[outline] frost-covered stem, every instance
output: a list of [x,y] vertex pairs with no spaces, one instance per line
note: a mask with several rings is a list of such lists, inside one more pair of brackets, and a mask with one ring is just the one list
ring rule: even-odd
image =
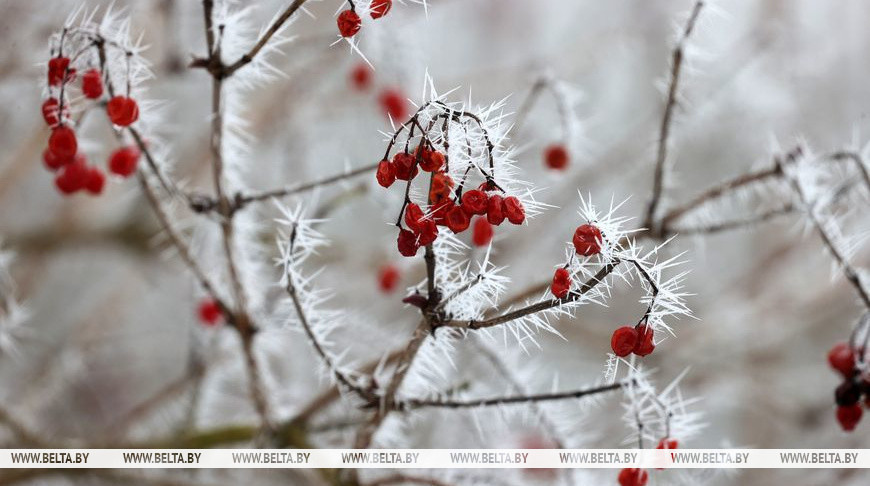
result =
[[[870,310],[870,292],[864,287],[856,270],[851,264],[846,256],[835,243],[833,236],[829,234],[824,223],[820,218],[817,212],[817,204],[808,200],[799,181],[793,177],[787,177],[788,181],[801,202],[806,208],[806,213],[808,218],[815,228],[823,243],[827,248],[847,279],[854,288],[865,306]],[[777,165],[784,172],[783,164],[792,160],[788,159],[785,161],[777,158]]]
[[402,474],[393,475],[381,478],[365,483],[364,486],[384,486],[408,484],[413,484],[425,486],[450,486],[448,483],[431,478]]
[[663,196],[667,165],[668,146],[670,135],[674,109],[677,103],[677,96],[684,55],[684,45],[694,29],[698,17],[704,2],[700,0],[695,3],[683,31],[672,52],[670,79],[668,87],[668,93],[664,112],[660,124],[652,196],[647,208],[644,226],[655,232],[656,215]]
[[623,383],[619,382],[585,389],[562,392],[522,395],[461,401],[457,400],[421,400],[413,399],[394,402],[393,406],[395,410],[401,411],[427,407],[450,408],[471,408],[543,402],[585,397],[617,390],[622,388]]
[[667,232],[678,233],[683,236],[690,235],[705,235],[712,234],[766,222],[777,217],[789,214],[795,211],[795,205],[788,203],[781,207],[769,210],[763,212],[746,219],[741,219],[721,222],[714,224],[702,226],[672,227],[667,228]]
[[547,84],[547,78],[543,76],[540,77],[534,82],[525,98],[518,109],[515,116],[515,120],[508,133],[512,132],[519,133],[529,113],[545,87]]
[[565,297],[558,299],[551,299],[536,303],[514,311],[508,312],[496,317],[479,321],[472,320],[468,321],[450,321],[439,324],[445,326],[472,329],[478,329],[492,327],[510,322],[516,319],[559,306],[577,300],[594,288],[606,278],[609,274],[613,272],[620,262],[618,259],[608,263],[603,267],[578,290],[569,292]]
[[237,70],[253,61],[256,56],[266,45],[269,41],[307,0],[294,0],[275,20],[264,33],[250,51],[244,54],[236,61],[224,67],[224,77],[230,76]]

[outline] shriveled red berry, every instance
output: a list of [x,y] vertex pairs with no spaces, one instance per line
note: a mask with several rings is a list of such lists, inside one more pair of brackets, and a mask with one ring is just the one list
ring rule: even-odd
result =
[[416,161],[414,156],[410,154],[402,152],[399,152],[394,155],[392,164],[395,171],[396,179],[408,181],[413,179],[417,175],[419,171],[416,165]]
[[198,316],[202,324],[209,327],[214,326],[220,323],[223,317],[223,314],[217,302],[211,298],[205,298],[199,303],[197,311],[198,312]]
[[643,357],[652,353],[655,349],[654,336],[654,330],[647,324],[638,324],[635,328],[638,333],[637,343],[633,350],[634,354]]
[[139,110],[137,102],[131,98],[119,95],[110,99],[107,105],[107,114],[112,123],[119,126],[128,126],[138,120],[139,114]]
[[371,85],[372,79],[372,69],[365,63],[359,63],[352,69],[350,77],[351,85],[356,89],[360,91],[366,90]]
[[[56,57],[49,60],[48,65],[48,84],[51,86],[59,86],[63,81],[71,60],[66,57]],[[74,74],[74,70],[70,70],[67,80]]]
[[417,236],[412,231],[404,229],[401,229],[397,239],[397,246],[400,254],[406,257],[411,257],[415,256],[420,246]]
[[101,194],[104,188],[106,179],[105,175],[98,167],[89,167],[85,188],[88,192],[94,195],[98,195]]
[[854,405],[839,406],[836,411],[836,417],[841,427],[845,431],[852,431],[856,426],[862,417],[863,411],[859,404],[852,404]]
[[431,172],[439,171],[444,165],[446,160],[444,154],[438,151],[430,150],[426,150],[421,155],[421,161],[419,165],[424,171]]
[[378,19],[386,15],[390,10],[392,6],[392,0],[373,0],[370,4],[370,14],[373,19]]
[[429,195],[430,199],[433,203],[438,202],[450,197],[454,186],[454,182],[450,176],[442,172],[436,172],[432,178]]
[[678,441],[675,439],[664,438],[660,440],[657,449],[678,449]]
[[379,269],[378,276],[378,282],[380,290],[385,293],[392,292],[396,287],[400,279],[400,273],[397,267],[392,264],[386,264]]
[[509,222],[516,225],[522,224],[525,219],[525,211],[521,202],[515,196],[509,196],[503,199],[503,210],[505,215]]
[[847,342],[840,342],[836,344],[829,350],[827,358],[829,363],[832,368],[840,373],[845,377],[849,377],[853,375],[855,370],[855,356],[853,351]]
[[58,126],[52,130],[48,143],[48,147],[55,156],[62,159],[71,159],[77,154],[77,139],[74,130],[67,126]]
[[418,225],[418,231],[416,232],[420,246],[426,246],[434,242],[437,238],[439,231],[435,222],[431,219],[422,219]]
[[624,326],[615,330],[611,339],[611,347],[614,353],[615,354],[620,357],[625,357],[632,353],[636,346],[638,339],[638,333],[635,328],[628,326]]
[[389,188],[393,184],[396,179],[395,166],[387,160],[383,160],[379,162],[376,173],[376,177],[378,184],[385,188]]
[[[54,127],[60,122],[59,103],[57,98],[52,97],[45,100],[41,108],[43,117],[46,123],[50,127]],[[65,116],[68,110],[64,109],[64,114]]]
[[648,480],[648,474],[646,470],[635,468],[623,468],[618,475],[618,481],[621,486],[645,486]]
[[82,92],[86,98],[93,99],[98,99],[103,93],[103,86],[100,72],[96,69],[91,69],[82,74]]
[[414,232],[418,232],[420,227],[420,222],[423,218],[424,214],[421,208],[417,204],[412,202],[408,204],[405,210],[404,219],[406,226]]
[[555,271],[551,285],[551,291],[555,297],[561,299],[567,296],[570,289],[571,282],[569,270],[560,267]]
[[601,232],[596,226],[589,224],[583,224],[576,229],[572,240],[577,254],[584,256],[589,256],[597,254],[601,251],[601,246],[602,236]]
[[472,243],[476,246],[480,247],[488,245],[492,239],[494,234],[493,227],[484,216],[476,218],[473,226],[472,239]]
[[138,148],[134,146],[127,146],[115,150],[110,156],[108,164],[109,171],[114,174],[124,177],[128,177],[136,171],[140,154]]
[[505,218],[503,197],[499,195],[491,195],[488,200],[487,209],[487,220],[492,224],[498,226],[503,222]]
[[562,170],[567,167],[569,160],[569,155],[565,147],[560,144],[554,144],[547,147],[544,152],[544,160],[547,167],[556,170]]
[[354,36],[361,28],[361,19],[357,13],[353,10],[349,9],[341,12],[337,19],[337,24],[340,35],[345,38]]
[[461,206],[455,205],[446,213],[446,224],[449,229],[458,234],[466,230],[470,224],[470,216],[463,210]]
[[407,100],[398,90],[391,88],[387,88],[382,91],[378,98],[379,103],[384,113],[396,121],[402,121],[407,117],[408,111]]
[[466,213],[470,215],[479,215],[486,214],[488,205],[488,196],[483,192],[479,190],[470,190],[463,193],[461,200],[461,206]]

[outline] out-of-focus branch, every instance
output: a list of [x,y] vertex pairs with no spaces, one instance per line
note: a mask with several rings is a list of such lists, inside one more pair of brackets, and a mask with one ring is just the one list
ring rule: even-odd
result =
[[428,407],[451,408],[471,408],[526,403],[530,403],[578,398],[604,393],[619,389],[623,386],[621,382],[596,387],[563,392],[511,396],[462,401],[452,400],[420,400],[414,399],[398,401],[392,405],[397,410],[408,410]]

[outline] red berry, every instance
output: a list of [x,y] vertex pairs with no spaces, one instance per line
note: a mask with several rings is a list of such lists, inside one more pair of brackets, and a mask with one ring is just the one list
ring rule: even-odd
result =
[[93,99],[100,98],[103,92],[103,88],[101,74],[97,69],[91,69],[82,74],[82,92],[86,98]]
[[487,219],[489,223],[498,226],[503,222],[505,218],[503,198],[499,195],[493,195],[488,198],[487,213]]
[[852,431],[860,420],[864,411],[859,404],[852,404],[854,405],[843,406],[839,406],[836,411],[836,417],[841,426],[844,431]]
[[[60,122],[59,111],[59,101],[55,98],[51,97],[45,101],[42,106],[42,114],[46,123],[50,128],[55,126]],[[64,108],[65,116],[68,111]]]
[[378,277],[379,287],[382,292],[387,293],[392,292],[396,287],[400,279],[400,274],[398,268],[390,263],[380,268]]
[[565,268],[557,268],[554,275],[551,286],[551,291],[556,298],[561,299],[567,296],[571,285],[570,272]]
[[198,315],[201,323],[209,327],[217,325],[221,321],[223,314],[218,304],[214,299],[206,298],[201,301],[198,307]]
[[419,224],[423,218],[424,214],[421,208],[415,203],[409,203],[405,209],[404,220],[409,229],[415,232],[419,232],[420,227]]
[[436,224],[444,226],[447,225],[446,219],[449,212],[456,206],[452,199],[444,198],[439,201],[434,203],[433,204],[432,218]]
[[55,183],[58,189],[64,194],[71,194],[86,188],[91,174],[84,157],[79,156],[73,162],[65,165],[56,178]]
[[597,227],[590,224],[583,224],[576,229],[573,238],[573,244],[578,255],[589,256],[597,254],[601,251],[601,247],[602,235],[600,231]]
[[67,158],[61,158],[57,156],[47,147],[43,152],[43,160],[45,165],[49,170],[54,171],[58,170],[65,165],[73,161],[73,159]]
[[475,219],[472,236],[472,243],[476,246],[482,247],[488,245],[492,239],[494,233],[492,225],[483,217],[479,217]]
[[88,170],[88,175],[85,184],[85,188],[90,194],[98,195],[102,193],[106,179],[105,175],[98,167],[90,167]]
[[638,333],[635,328],[628,326],[624,326],[615,330],[612,336],[611,343],[611,347],[614,353],[615,354],[620,357],[625,357],[632,353],[636,346],[638,341]]
[[431,151],[427,150],[422,152],[420,166],[424,171],[431,172],[437,172],[442,168],[446,160],[444,154],[438,151]]
[[479,215],[486,214],[488,205],[488,196],[483,192],[479,190],[470,190],[462,194],[461,201],[461,206],[466,213],[470,215]]
[[389,116],[394,120],[398,121],[403,120],[407,117],[407,102],[405,98],[398,90],[388,88],[381,92],[378,100],[385,114]]
[[360,91],[367,89],[371,85],[372,73],[371,69],[366,63],[359,63],[351,70],[351,83],[354,88]]
[[828,361],[831,367],[847,378],[852,376],[855,370],[855,358],[854,353],[847,342],[839,342],[832,347],[828,353]]
[[565,147],[560,144],[555,144],[547,147],[544,152],[544,159],[548,168],[557,170],[561,170],[567,167],[569,160],[569,156]]
[[525,219],[525,211],[521,202],[515,196],[509,196],[503,199],[503,211],[508,220],[513,224],[517,225],[522,224]]
[[431,201],[434,203],[440,202],[445,199],[449,198],[452,192],[452,188],[454,187],[454,182],[450,176],[442,172],[436,172],[432,178],[429,195]]
[[618,481],[621,486],[645,486],[648,480],[648,474],[646,470],[635,468],[623,468],[618,475]]
[[395,171],[396,179],[408,181],[413,179],[417,175],[419,171],[416,165],[416,161],[414,156],[403,152],[399,152],[394,155],[392,164]]
[[55,156],[62,159],[71,159],[77,154],[77,141],[75,133],[72,128],[65,126],[58,126],[52,130],[48,143],[48,147]]
[[454,205],[446,214],[446,224],[449,229],[458,234],[466,230],[470,224],[470,216],[459,206]]
[[373,19],[378,19],[386,15],[390,10],[392,6],[392,0],[373,0],[370,4],[370,14]]
[[397,241],[397,244],[400,254],[406,257],[411,257],[415,256],[420,246],[417,236],[411,231],[404,229],[400,229]]
[[135,122],[139,116],[138,104],[131,98],[123,96],[115,96],[108,101],[107,108],[107,114],[112,123],[119,126],[128,126]]
[[134,146],[127,146],[115,150],[110,156],[108,166],[110,172],[123,177],[128,177],[135,173],[140,155],[139,150]]
[[675,439],[662,438],[660,441],[656,449],[678,449],[678,441]]
[[418,229],[416,233],[418,237],[420,246],[426,246],[432,243],[437,239],[438,233],[438,229],[436,223],[431,219],[424,219],[419,222]]
[[340,35],[345,38],[354,36],[360,29],[361,25],[361,20],[358,14],[353,10],[348,9],[340,13],[337,19],[337,24]]
[[652,353],[655,349],[654,336],[654,331],[648,324],[638,324],[635,328],[638,333],[637,343],[633,351],[636,355],[643,357]]
[[394,165],[387,160],[383,160],[379,162],[376,173],[376,178],[379,184],[380,185],[385,188],[389,188],[393,184],[396,179],[396,175]]
[[[49,60],[48,65],[48,84],[51,86],[58,86],[63,82],[65,74],[70,63],[70,59],[66,57],[56,57]],[[71,78],[74,72],[71,68],[67,80]]]

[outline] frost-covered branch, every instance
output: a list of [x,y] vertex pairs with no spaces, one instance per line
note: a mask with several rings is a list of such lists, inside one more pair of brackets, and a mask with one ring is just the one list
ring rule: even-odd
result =
[[613,383],[584,389],[560,392],[499,397],[471,400],[419,400],[413,399],[398,401],[393,404],[394,408],[401,411],[429,407],[452,408],[470,408],[506,405],[581,398],[608,392],[620,389],[624,385],[620,383]]

